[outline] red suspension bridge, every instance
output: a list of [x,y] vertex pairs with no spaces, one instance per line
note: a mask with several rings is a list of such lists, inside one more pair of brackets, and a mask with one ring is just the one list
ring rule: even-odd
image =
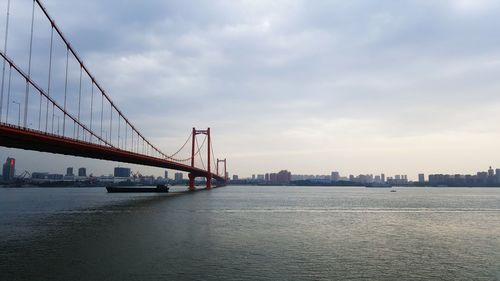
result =
[[[155,146],[134,126],[117,106],[92,74],[39,0],[23,0],[15,1],[7,0],[4,6],[4,44],[0,54],[2,62],[0,93],[0,142],[1,146],[137,164],[189,172],[189,189],[194,190],[195,177],[206,177],[206,188],[211,189],[213,180],[220,184],[225,184],[227,177],[226,160],[215,159],[210,128],[203,130],[193,128],[186,141],[176,152],[168,155]],[[197,135],[204,136],[202,141],[198,140]],[[220,163],[224,163],[222,172],[219,168]],[[191,150],[187,144],[191,142]]]

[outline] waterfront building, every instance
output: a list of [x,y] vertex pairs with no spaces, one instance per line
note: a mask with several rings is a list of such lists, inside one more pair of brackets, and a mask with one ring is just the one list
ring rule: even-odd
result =
[[74,176],[73,171],[73,167],[68,167],[66,172],[66,176],[69,177],[70,177]]
[[115,167],[114,170],[114,177],[116,177],[129,178],[131,174],[131,170],[130,168],[120,167]]
[[488,177],[493,177],[494,175],[494,171],[491,166],[490,166],[488,170]]
[[383,172],[381,175],[381,181],[384,182],[386,181],[385,176],[385,175]]
[[291,180],[291,172],[290,172],[286,170],[281,170],[280,172],[276,174],[276,178],[277,184],[289,184]]
[[340,180],[340,176],[339,172],[335,171],[333,172],[331,172],[331,181],[338,181]]
[[80,177],[84,177],[88,176],[86,174],[86,168],[82,167],[83,168],[79,168],[78,171],[78,176]]
[[421,184],[425,183],[425,175],[423,173],[419,173],[421,174],[418,174],[418,182]]
[[183,173],[179,172],[175,173],[174,177],[175,181],[182,181],[183,179]]
[[238,181],[239,177],[238,179],[238,175],[233,175],[232,180],[234,181]]
[[15,171],[15,159],[13,158],[8,157],[6,160],[6,161],[3,166],[3,181],[6,182],[10,182],[14,179]]

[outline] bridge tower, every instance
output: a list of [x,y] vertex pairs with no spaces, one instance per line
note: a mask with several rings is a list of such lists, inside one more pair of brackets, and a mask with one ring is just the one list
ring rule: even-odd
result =
[[223,177],[225,182],[227,182],[227,167],[226,163],[227,165],[226,159],[217,159],[217,163],[216,172],[217,175],[221,175],[219,173],[219,163],[224,163],[224,170]]
[[[202,134],[207,135],[207,174],[205,175],[206,179],[206,188],[211,190],[211,182],[212,178],[211,169],[211,144],[210,127],[205,130],[198,130],[193,127],[192,130],[192,144],[191,163],[191,167],[195,168],[195,156],[196,152],[195,151],[196,135]],[[197,175],[191,173],[188,175],[189,179],[189,190],[194,192],[195,188],[195,179]]]

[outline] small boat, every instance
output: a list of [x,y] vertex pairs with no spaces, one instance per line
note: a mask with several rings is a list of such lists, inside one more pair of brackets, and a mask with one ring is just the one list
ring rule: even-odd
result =
[[393,189],[391,190],[389,191],[391,192],[395,192],[397,191]]
[[106,189],[108,193],[168,193],[170,188],[166,185],[158,185],[155,187],[145,187],[131,186],[133,187],[125,186],[106,186]]

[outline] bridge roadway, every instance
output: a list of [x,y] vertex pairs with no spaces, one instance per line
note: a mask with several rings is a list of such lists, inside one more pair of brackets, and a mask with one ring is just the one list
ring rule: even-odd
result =
[[[0,123],[0,146],[30,150],[91,158],[129,163],[164,168],[187,172],[196,177],[207,177],[207,171],[194,167],[173,161],[132,152],[112,147],[95,144],[48,133],[27,129],[4,123]],[[211,178],[224,183],[224,177],[212,173]]]

